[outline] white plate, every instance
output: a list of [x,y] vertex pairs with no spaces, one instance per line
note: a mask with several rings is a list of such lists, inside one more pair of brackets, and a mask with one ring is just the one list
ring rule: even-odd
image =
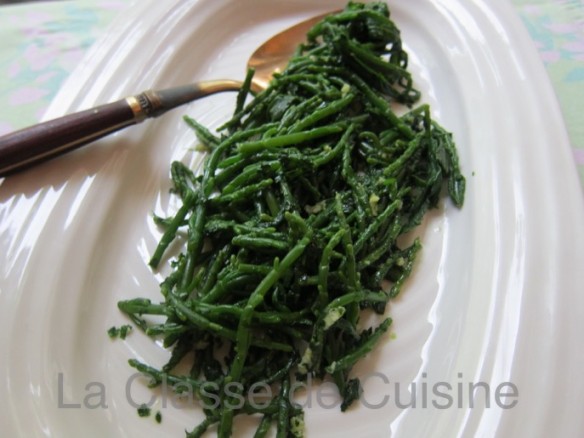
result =
[[[308,436],[425,437],[489,437],[584,436],[581,335],[584,331],[584,283],[583,210],[580,191],[558,107],[541,64],[521,24],[505,1],[418,0],[392,3],[393,16],[402,29],[416,81],[438,120],[455,134],[468,183],[467,204],[460,212],[448,203],[426,221],[423,231],[424,249],[418,264],[402,295],[391,307],[396,339],[381,345],[355,373],[362,376],[377,372],[366,384],[365,404],[345,413],[319,406],[316,387],[311,393],[313,407],[306,410]],[[0,183],[0,435],[7,437],[128,437],[181,436],[202,418],[199,409],[164,408],[160,392],[153,410],[162,410],[163,424],[138,417],[133,402],[149,401],[152,393],[141,381],[128,381],[134,372],[125,363],[132,356],[160,366],[169,353],[136,331],[124,341],[111,342],[106,335],[107,328],[127,322],[116,308],[117,300],[140,296],[158,297],[157,280],[145,264],[160,234],[151,222],[150,211],[173,209],[167,193],[169,163],[174,159],[191,160],[192,134],[180,119],[185,112],[214,127],[229,116],[235,96],[223,95],[203,100]],[[338,0],[251,1],[143,0],[132,5],[73,74],[48,111],[48,118],[147,89],[212,78],[243,78],[246,59],[255,47],[275,32],[302,19],[345,5]],[[416,382],[419,396],[415,407],[399,407],[409,403],[409,382]],[[468,384],[478,384],[474,407],[469,405]],[[496,391],[507,393],[516,388],[518,396],[496,398]],[[503,410],[497,402],[516,406]]]

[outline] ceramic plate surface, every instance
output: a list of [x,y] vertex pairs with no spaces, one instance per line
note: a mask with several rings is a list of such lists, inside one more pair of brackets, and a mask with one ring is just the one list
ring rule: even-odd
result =
[[[308,437],[493,437],[584,436],[583,382],[584,351],[581,347],[584,271],[582,198],[558,106],[532,43],[505,1],[477,0],[391,1],[392,16],[401,28],[415,79],[436,118],[455,134],[468,184],[466,205],[459,211],[448,202],[429,216],[420,231],[425,247],[401,297],[390,306],[394,333],[354,371],[366,383],[362,403],[346,414],[331,406],[336,400],[315,387],[304,396]],[[126,363],[133,356],[156,366],[165,363],[169,353],[137,331],[123,341],[109,341],[105,330],[128,322],[116,308],[116,301],[145,295],[157,301],[159,276],[151,272],[146,263],[161,233],[151,221],[151,211],[164,212],[177,208],[168,194],[170,161],[179,159],[197,166],[202,158],[191,151],[196,139],[180,118],[186,113],[215,128],[230,115],[236,96],[225,94],[204,99],[0,183],[0,435],[7,437],[180,437],[203,417],[198,407],[174,407],[162,393],[149,390]],[[337,0],[216,0],[140,0],[116,22],[67,82],[47,113],[48,118],[142,91],[204,79],[244,77],[246,59],[257,45],[276,32],[302,19],[344,6]],[[136,404],[152,401],[163,416],[162,425],[136,415]],[[237,436],[252,434],[248,423],[237,423]],[[475,397],[469,397],[468,386],[473,384]]]

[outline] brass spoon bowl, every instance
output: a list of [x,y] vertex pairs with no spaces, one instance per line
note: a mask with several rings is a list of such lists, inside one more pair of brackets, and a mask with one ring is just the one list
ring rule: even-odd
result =
[[[162,90],[147,90],[142,93],[35,125],[0,137],[0,177],[6,176],[70,151],[129,126],[139,123],[148,118],[157,117],[174,108],[202,97],[221,92],[238,91],[242,85],[241,81],[229,80],[214,80],[194,83]],[[307,31],[328,14],[323,14],[301,22],[273,36],[257,48],[248,60],[247,67],[255,70],[251,87],[253,92],[259,92],[267,87],[274,73],[283,70],[298,44],[304,41]]]

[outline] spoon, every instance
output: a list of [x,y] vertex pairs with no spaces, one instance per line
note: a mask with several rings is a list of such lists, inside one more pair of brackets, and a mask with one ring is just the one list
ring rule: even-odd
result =
[[[103,105],[38,124],[0,137],[0,178],[24,169],[70,151],[129,126],[140,123],[148,118],[155,118],[174,108],[202,97],[221,92],[238,91],[243,83],[235,80],[211,80],[160,90],[150,90]],[[283,70],[298,44],[303,41],[309,29],[329,14],[323,14],[301,22],[275,35],[258,47],[248,60],[247,67],[255,70],[251,88],[256,93],[266,89],[274,73]]]

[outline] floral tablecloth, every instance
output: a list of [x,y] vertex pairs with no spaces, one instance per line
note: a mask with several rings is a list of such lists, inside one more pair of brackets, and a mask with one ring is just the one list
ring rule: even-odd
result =
[[[76,0],[68,1],[25,3],[0,7],[0,134],[38,122],[64,80],[80,61],[86,51],[96,39],[105,32],[110,21],[127,7],[125,0]],[[584,0],[509,0],[513,3],[541,56],[559,100],[572,144],[574,158],[584,187],[584,32]]]

